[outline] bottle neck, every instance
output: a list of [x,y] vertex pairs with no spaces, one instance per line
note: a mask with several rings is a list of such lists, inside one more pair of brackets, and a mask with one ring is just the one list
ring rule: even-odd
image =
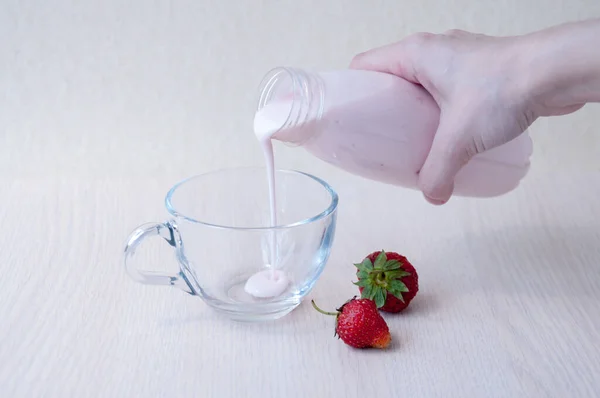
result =
[[[265,128],[270,131],[262,131],[263,134],[268,134],[273,138],[293,146],[301,145],[314,136],[317,130],[314,123],[321,119],[323,114],[324,98],[325,93],[323,81],[318,74],[305,71],[301,69],[279,67],[268,72],[261,82],[259,90],[260,94],[255,122],[255,130]],[[256,123],[260,116],[261,122]]]

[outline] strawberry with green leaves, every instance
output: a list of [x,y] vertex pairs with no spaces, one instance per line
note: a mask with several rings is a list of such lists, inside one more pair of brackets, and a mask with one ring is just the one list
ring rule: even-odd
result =
[[417,294],[419,288],[418,283],[418,275],[412,264],[403,256],[394,252],[386,253],[384,250],[372,253],[368,256],[360,263],[356,264],[358,281],[353,283],[358,286],[363,299],[369,299],[374,301],[378,309],[388,312],[399,312],[405,309]]

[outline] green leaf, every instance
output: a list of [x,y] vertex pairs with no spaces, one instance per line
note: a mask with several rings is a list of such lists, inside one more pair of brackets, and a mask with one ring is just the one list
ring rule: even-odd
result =
[[365,287],[370,284],[370,281],[366,279],[362,279],[357,282],[353,282],[354,285],[361,287]]
[[369,273],[367,271],[359,270],[357,273],[357,277],[362,280],[363,279],[368,279]]
[[397,269],[399,270],[386,271],[385,274],[387,278],[392,279],[396,279],[411,275],[408,272],[401,269]]
[[377,294],[382,288],[378,286],[374,286],[370,293],[370,294],[368,298],[372,300],[374,300]]
[[395,292],[408,292],[409,290],[405,284],[402,281],[398,280],[393,280],[389,282],[389,290]]
[[360,263],[354,264],[357,268],[361,271],[369,272],[373,270],[373,265],[370,259],[366,258]]
[[361,298],[366,299],[370,299],[370,297],[373,291],[373,285],[369,284],[367,284],[361,294]]
[[353,265],[360,271],[366,271],[363,266],[362,263],[354,263]]
[[384,272],[385,271],[389,271],[399,269],[401,268],[401,263],[397,260],[393,259],[395,260],[388,260],[383,267]]
[[400,300],[400,301],[404,303],[405,302],[401,292],[392,292],[390,291],[391,294]]
[[378,289],[377,290],[374,299],[374,300],[376,304],[377,308],[381,308],[385,303],[386,297],[386,292],[384,291],[385,290],[380,288]]
[[374,264],[374,269],[379,270],[383,270],[383,266],[384,266],[387,260],[387,257],[383,249],[377,257]]

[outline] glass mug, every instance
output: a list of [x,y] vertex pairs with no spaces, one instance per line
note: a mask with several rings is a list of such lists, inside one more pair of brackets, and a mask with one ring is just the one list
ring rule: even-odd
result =
[[[278,225],[270,226],[270,210],[266,168],[239,168],[216,171],[192,177],[177,184],[166,194],[165,205],[171,217],[167,222],[143,224],[130,234],[124,252],[125,269],[134,280],[143,284],[175,286],[190,294],[199,296],[212,308],[234,320],[247,321],[277,319],[291,312],[311,290],[326,265],[335,234],[338,199],[337,193],[323,180],[302,172],[277,170],[275,174]],[[149,236],[160,236],[174,248],[180,271],[171,275],[140,270],[133,265],[134,250]],[[270,268],[270,264],[276,264],[276,268],[283,271],[290,280],[286,291],[277,297],[267,298],[256,298],[245,292],[244,284],[253,273]]]

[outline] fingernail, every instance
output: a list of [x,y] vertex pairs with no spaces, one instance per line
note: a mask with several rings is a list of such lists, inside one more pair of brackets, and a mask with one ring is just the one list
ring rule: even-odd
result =
[[445,204],[449,200],[442,200],[429,197],[428,196],[424,194],[425,199],[430,203],[437,206]]

